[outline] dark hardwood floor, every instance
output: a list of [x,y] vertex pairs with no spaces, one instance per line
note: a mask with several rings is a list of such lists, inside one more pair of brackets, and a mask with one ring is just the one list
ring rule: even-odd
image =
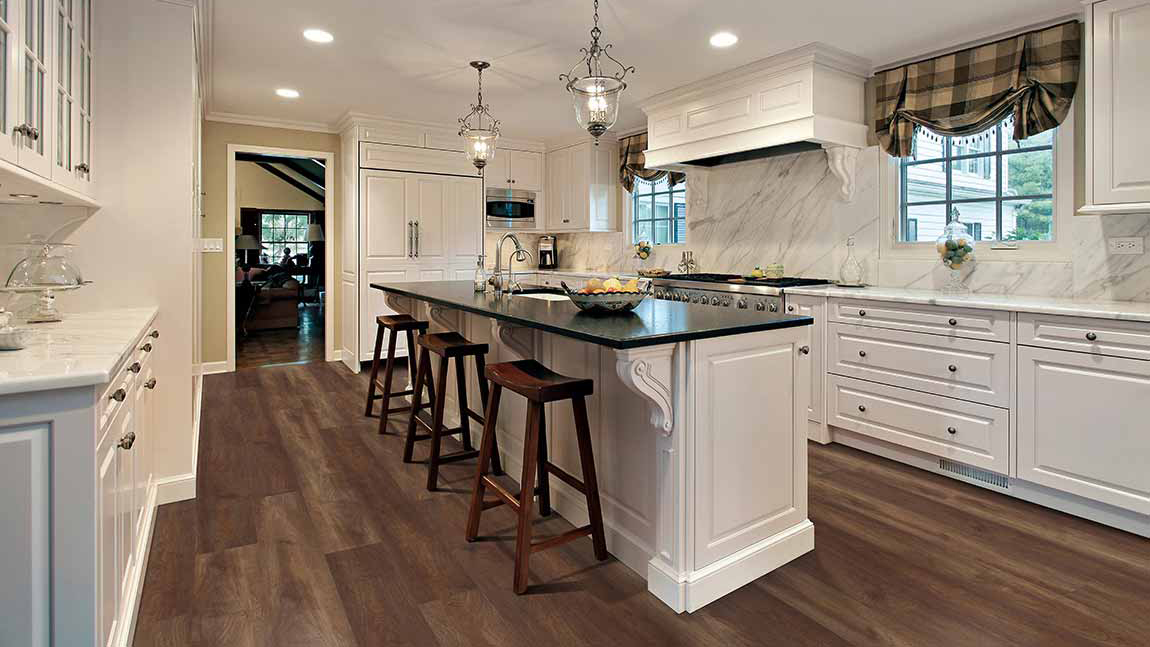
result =
[[[472,462],[443,466],[441,492],[424,490],[425,466],[401,464],[402,439],[375,435],[376,420],[361,416],[367,376],[353,376],[338,364],[312,363],[206,377],[196,499],[159,508],[134,645],[141,647],[191,646],[568,645],[988,646],[1150,645],[1150,541],[839,446],[810,446],[810,514],[816,526],[816,550],[693,614],[677,616],[646,592],[645,581],[614,560],[597,564],[588,538],[532,557],[532,590],[523,597],[511,593],[514,516],[506,506],[485,513],[483,531],[505,540],[464,542]],[[558,518],[542,522],[540,532],[553,532],[570,526]]]
[[251,332],[246,336],[242,336],[237,340],[236,355],[236,368],[240,369],[324,361],[324,322],[317,305],[300,307],[300,323],[298,328],[277,329]]

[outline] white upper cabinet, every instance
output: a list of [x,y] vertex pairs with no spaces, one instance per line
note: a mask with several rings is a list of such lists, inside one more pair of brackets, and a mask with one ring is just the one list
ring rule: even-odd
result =
[[18,152],[16,161],[19,166],[46,178],[51,177],[52,130],[49,119],[51,112],[51,53],[54,11],[50,0],[25,0],[23,7],[21,37],[18,57],[20,106],[18,123],[13,130],[17,135]]
[[0,158],[15,163],[21,138],[12,131],[19,123],[19,65],[17,65],[21,33],[19,29],[19,5],[9,1],[0,2],[0,48],[3,65],[0,65]]
[[618,146],[610,142],[603,142],[597,146],[588,141],[569,147],[558,149],[547,154],[547,208],[545,222],[547,231],[569,231],[600,232],[616,230],[615,210],[617,185],[614,170],[617,163]]
[[1093,4],[1087,11],[1087,28],[1088,40],[1086,69],[1087,126],[1086,203],[1079,213],[1088,214],[1150,213],[1150,164],[1145,163],[1145,152],[1150,146],[1150,126],[1146,121],[1146,106],[1150,104],[1150,85],[1146,81],[1150,74],[1150,0],[1107,0]]
[[484,174],[486,186],[490,188],[501,188],[531,191],[541,191],[543,187],[543,157],[541,153],[508,149],[498,151],[485,170]]

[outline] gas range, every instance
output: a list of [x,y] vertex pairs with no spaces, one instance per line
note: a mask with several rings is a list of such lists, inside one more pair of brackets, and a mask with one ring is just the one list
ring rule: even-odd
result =
[[799,278],[753,279],[731,274],[696,273],[671,275],[653,280],[654,296],[659,299],[766,312],[783,312],[785,307],[785,290],[789,288],[830,284],[828,280]]

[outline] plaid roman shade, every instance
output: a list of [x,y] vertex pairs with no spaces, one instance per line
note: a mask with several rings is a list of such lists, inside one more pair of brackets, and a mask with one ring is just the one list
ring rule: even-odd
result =
[[633,191],[635,180],[637,178],[653,182],[658,181],[669,174],[669,184],[674,186],[684,181],[686,176],[682,173],[671,172],[646,168],[644,151],[647,146],[647,133],[642,133],[624,138],[620,141],[621,146],[620,181],[621,185],[629,192]]
[[869,81],[873,84],[875,132],[881,146],[893,157],[913,156],[912,144],[916,127],[924,127],[943,135],[962,136],[982,131],[1014,113],[1014,139],[1021,140],[1056,127],[1066,118],[1077,88],[1082,54],[1081,23],[1073,21],[878,73]]

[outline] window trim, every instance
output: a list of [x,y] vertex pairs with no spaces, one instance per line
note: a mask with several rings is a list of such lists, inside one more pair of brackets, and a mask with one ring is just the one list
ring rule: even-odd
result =
[[[632,246],[640,241],[634,239],[634,193],[620,186],[619,190],[623,204],[623,212],[624,220],[622,225],[626,230],[626,238]],[[684,202],[686,206],[687,214],[684,219],[684,240],[680,242],[656,244],[651,240],[653,247],[668,249],[686,246],[689,230],[686,225],[690,217],[690,204],[688,183],[685,178],[682,184],[683,188]]]
[[[1072,253],[1072,236],[1069,231],[1072,225],[1076,203],[1075,154],[1076,146],[1074,110],[1073,109],[1057,130],[1054,145],[1054,202],[1052,230],[1054,241],[1008,241],[999,242],[983,241],[977,246],[976,261],[1020,261],[1024,262],[1043,261],[1069,261]],[[907,260],[938,260],[934,242],[904,242],[899,239],[901,215],[901,166],[898,158],[891,157],[880,150],[879,184],[880,188],[880,259]]]

